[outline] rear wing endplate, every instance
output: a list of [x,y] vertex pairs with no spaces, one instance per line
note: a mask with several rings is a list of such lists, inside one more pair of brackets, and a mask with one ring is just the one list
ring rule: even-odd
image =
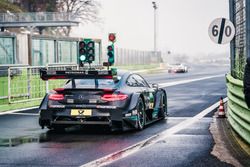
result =
[[48,81],[46,80],[61,79],[115,79],[117,76],[117,71],[115,70],[48,70],[43,68],[41,69],[40,70],[40,78],[43,80]]

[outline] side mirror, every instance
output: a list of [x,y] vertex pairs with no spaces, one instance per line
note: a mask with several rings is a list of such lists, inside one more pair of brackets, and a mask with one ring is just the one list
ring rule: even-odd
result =
[[154,82],[151,86],[152,88],[159,89],[159,85],[155,83]]

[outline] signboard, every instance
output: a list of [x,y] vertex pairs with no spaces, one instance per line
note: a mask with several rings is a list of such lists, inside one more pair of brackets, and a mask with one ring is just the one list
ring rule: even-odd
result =
[[213,42],[217,43],[218,44],[226,44],[228,43],[234,38],[235,34],[235,28],[232,22],[229,20],[225,18],[216,18],[210,25],[208,31],[209,36]]

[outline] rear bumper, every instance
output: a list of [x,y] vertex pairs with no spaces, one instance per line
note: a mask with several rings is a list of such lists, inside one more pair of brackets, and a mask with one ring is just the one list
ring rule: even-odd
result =
[[50,109],[51,110],[44,110],[40,111],[40,114],[39,123],[41,127],[47,126],[48,127],[53,127],[53,125],[66,125],[70,126],[75,125],[101,125],[108,126],[115,130],[118,129],[124,130],[137,128],[137,117],[136,115],[132,115],[132,111],[128,111],[119,109],[104,109],[100,110],[96,109],[92,109],[92,116],[71,116],[71,109],[64,109],[63,111],[57,110],[59,109],[54,110]]
[[111,126],[111,121],[81,121],[83,122],[79,121],[52,121],[51,124],[56,124],[71,125],[107,125]]

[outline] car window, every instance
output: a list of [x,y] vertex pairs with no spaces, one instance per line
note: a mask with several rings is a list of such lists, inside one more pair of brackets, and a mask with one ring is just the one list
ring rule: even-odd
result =
[[[119,80],[118,82],[114,82],[114,80],[112,79],[75,79],[70,81],[63,87],[68,88],[79,88],[77,89],[82,88],[99,88],[101,89],[106,88],[110,89],[117,88],[115,87],[119,84]],[[75,86],[72,86],[73,85]]]
[[149,86],[145,80],[140,76],[139,75],[135,75],[135,78],[139,83],[142,87],[149,87]]
[[148,87],[148,85],[146,81],[140,76],[135,74],[134,74],[130,76],[129,76],[126,83],[127,83],[128,86],[135,87]]
[[130,75],[132,76],[129,76],[126,82],[127,85],[132,87],[136,87],[137,86],[137,82],[134,77],[134,75]]

